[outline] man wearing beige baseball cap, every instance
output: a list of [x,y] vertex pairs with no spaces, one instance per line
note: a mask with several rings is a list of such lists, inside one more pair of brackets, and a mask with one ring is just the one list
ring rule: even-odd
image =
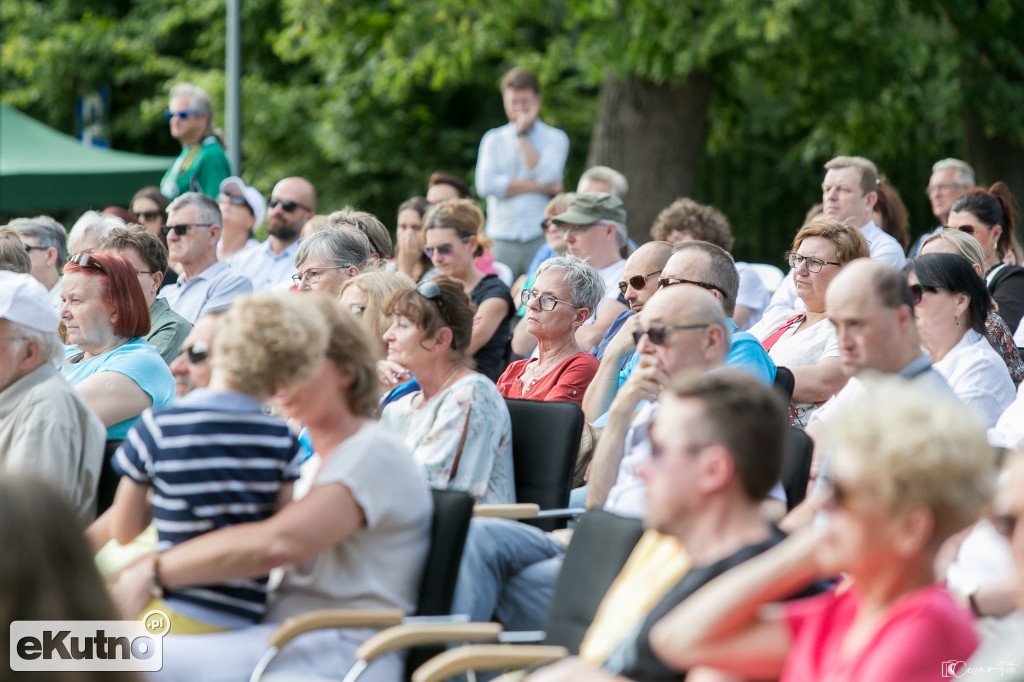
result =
[[106,432],[104,425],[54,367],[63,355],[63,347],[56,334],[59,318],[51,306],[44,286],[29,274],[0,272],[0,471],[30,473],[50,483],[61,492],[84,524],[92,520],[96,513],[96,493],[102,462]]

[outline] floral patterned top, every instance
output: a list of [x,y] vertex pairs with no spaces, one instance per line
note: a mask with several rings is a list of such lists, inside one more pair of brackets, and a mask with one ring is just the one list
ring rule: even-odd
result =
[[989,312],[985,322],[985,336],[994,349],[1003,359],[1009,371],[1015,387],[1019,386],[1024,377],[1024,363],[1013,339],[1013,334],[1004,320],[996,312]]
[[[504,401],[493,382],[483,375],[474,372],[459,379],[423,407],[415,408],[411,403],[419,391],[408,394],[389,404],[384,408],[381,420],[382,425],[403,437],[433,488],[462,490],[467,492],[479,503],[514,503],[515,499],[510,417]],[[459,455],[459,445],[465,431],[465,439]]]

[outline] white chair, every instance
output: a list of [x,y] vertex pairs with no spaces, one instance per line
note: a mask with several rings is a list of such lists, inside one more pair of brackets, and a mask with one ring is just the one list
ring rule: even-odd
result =
[[511,288],[514,281],[513,272],[509,266],[501,262],[493,261],[493,266],[498,277],[507,287]]
[[773,295],[782,283],[785,277],[785,273],[780,269],[774,265],[762,263],[749,263],[749,267],[753,269],[757,274],[766,288],[767,288]]

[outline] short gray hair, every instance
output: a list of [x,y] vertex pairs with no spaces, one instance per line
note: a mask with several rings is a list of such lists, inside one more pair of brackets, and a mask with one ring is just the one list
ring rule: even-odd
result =
[[700,270],[698,278],[701,282],[716,286],[723,295],[722,307],[729,318],[734,314],[739,285],[739,277],[732,256],[724,249],[717,245],[698,240],[690,240],[674,246],[673,255],[681,251],[690,250],[695,250],[704,254],[707,259],[705,265]]
[[347,205],[340,210],[332,213],[328,216],[328,226],[342,228],[347,225],[353,226],[367,237],[370,243],[372,252],[377,254],[382,261],[386,262],[392,257],[393,244],[390,234],[382,222],[374,215]]
[[212,128],[214,121],[214,113],[211,99],[208,93],[202,88],[189,82],[181,82],[172,87],[169,94],[170,99],[181,96],[188,97],[190,108],[197,110],[200,114],[209,116],[207,128]]
[[955,169],[956,182],[972,187],[975,185],[975,173],[973,169],[969,164],[962,160],[953,158],[947,158],[934,163],[932,169],[932,174],[949,169]]
[[548,259],[537,269],[537,276],[548,270],[557,270],[563,273],[563,280],[569,287],[573,304],[593,312],[605,294],[605,287],[602,279],[596,269],[583,260],[570,255]]
[[329,226],[314,233],[301,242],[295,258],[296,268],[300,268],[310,258],[326,260],[338,267],[356,267],[361,270],[373,251],[368,238],[360,231]]
[[627,179],[623,174],[607,166],[599,165],[590,168],[583,173],[577,186],[582,185],[585,181],[602,182],[608,184],[611,189],[610,193],[620,199],[624,199],[628,192],[629,186]]
[[45,332],[8,320],[10,328],[15,336],[23,337],[11,343],[16,352],[20,351],[28,341],[33,339],[39,342],[41,354],[45,360],[57,365],[62,361],[64,354],[64,347],[55,331],[51,332]]
[[7,225],[22,236],[36,239],[39,246],[47,248],[55,248],[58,256],[58,268],[67,261],[67,232],[63,225],[50,216],[42,215],[31,218],[16,218]]
[[197,221],[204,223],[208,223],[221,225],[222,217],[218,204],[211,198],[199,192],[186,192],[175,199],[168,205],[167,210],[168,215],[172,212],[190,206],[197,208]]
[[101,242],[113,228],[126,226],[121,218],[111,214],[104,214],[91,210],[85,212],[74,224],[67,238],[67,251],[73,254],[78,252],[77,248],[88,235],[92,234],[96,236],[97,242]]

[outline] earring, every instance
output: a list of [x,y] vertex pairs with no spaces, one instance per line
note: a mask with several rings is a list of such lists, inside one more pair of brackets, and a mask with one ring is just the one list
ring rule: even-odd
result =
[[955,324],[958,328],[960,326],[960,322],[958,316],[954,315]]

